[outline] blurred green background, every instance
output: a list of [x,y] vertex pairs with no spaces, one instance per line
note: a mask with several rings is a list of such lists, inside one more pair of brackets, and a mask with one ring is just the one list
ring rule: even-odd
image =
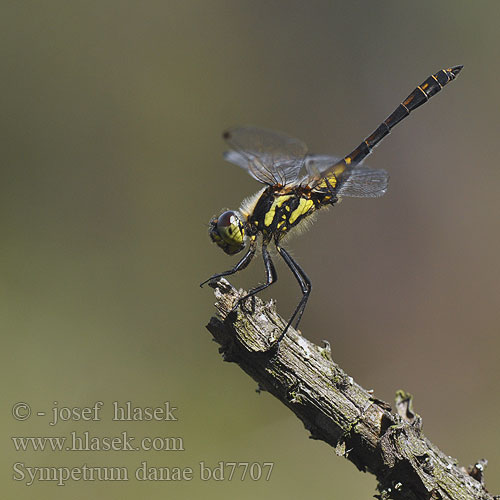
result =
[[[416,411],[423,416],[425,434],[463,466],[487,457],[486,484],[491,493],[500,493],[499,299],[500,293],[498,61],[500,5],[496,2],[442,1],[404,2],[116,1],[3,1],[0,10],[2,162],[0,172],[0,325],[2,336],[2,489],[4,498],[70,499],[203,498],[301,498],[308,494],[332,498],[371,498],[376,479],[359,471],[322,442],[311,441],[299,421],[268,394],[255,394],[256,384],[233,365],[223,363],[205,326],[214,311],[212,289],[197,287],[201,280],[235,263],[208,240],[206,223],[223,208],[234,208],[260,186],[243,171],[223,162],[221,132],[230,125],[250,124],[282,130],[305,140],[314,152],[345,155],[381,122],[418,83],[445,66],[466,65],[458,79],[398,127],[369,160],[369,166],[388,169],[392,178],[387,196],[376,200],[349,200],[321,215],[308,232],[288,245],[315,285],[300,329],[312,341],[330,340],[334,359],[363,386],[389,402],[400,387],[414,394]],[[276,463],[270,481],[242,481],[126,482],[70,481],[63,487],[44,482],[28,486],[12,479],[15,461],[31,466],[127,466],[132,472],[145,459],[150,466],[183,467],[227,461]],[[103,436],[182,436],[183,452],[15,452],[10,436],[59,436],[74,431]],[[110,421],[112,401],[155,407],[169,400],[177,409],[177,422],[118,423]],[[36,413],[57,406],[90,406],[100,399],[105,405],[100,422],[63,422],[54,427]],[[295,280],[280,262],[280,280],[264,297],[276,297],[281,314],[289,314],[300,296]],[[231,282],[246,288],[264,279],[260,260]],[[25,422],[14,421],[10,409],[19,400],[30,404],[35,415]]]

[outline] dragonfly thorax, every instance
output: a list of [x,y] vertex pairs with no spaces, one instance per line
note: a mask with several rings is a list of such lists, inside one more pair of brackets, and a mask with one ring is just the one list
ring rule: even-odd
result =
[[248,217],[246,226],[247,232],[250,237],[255,234],[262,233],[264,241],[274,240],[279,241],[293,229],[300,225],[302,221],[314,213],[320,208],[334,203],[338,200],[333,194],[327,191],[314,191],[307,187],[285,188],[279,189],[273,186],[265,190],[260,197]]

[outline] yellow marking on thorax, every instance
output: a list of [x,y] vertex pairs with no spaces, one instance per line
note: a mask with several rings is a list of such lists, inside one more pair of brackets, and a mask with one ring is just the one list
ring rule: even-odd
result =
[[300,198],[298,207],[292,212],[289,218],[289,223],[292,224],[301,216],[305,214],[314,206],[314,202],[310,199]]
[[275,199],[267,213],[265,214],[264,223],[265,226],[270,226],[274,220],[276,209],[282,206],[283,203],[290,199],[294,195],[282,195]]

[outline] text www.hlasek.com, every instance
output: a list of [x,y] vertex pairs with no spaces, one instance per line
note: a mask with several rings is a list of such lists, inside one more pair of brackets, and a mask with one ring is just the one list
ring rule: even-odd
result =
[[106,436],[94,436],[88,431],[78,433],[73,431],[68,436],[18,436],[12,438],[16,451],[127,451],[185,451],[183,437],[167,437],[163,436],[151,437],[145,437],[136,442],[136,438],[123,431],[120,435],[112,437]]

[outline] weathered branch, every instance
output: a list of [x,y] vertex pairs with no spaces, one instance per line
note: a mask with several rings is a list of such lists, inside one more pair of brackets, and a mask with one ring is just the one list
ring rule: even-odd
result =
[[400,390],[396,397],[396,413],[389,405],[361,387],[332,360],[329,343],[320,348],[290,328],[278,348],[272,346],[286,323],[277,313],[273,303],[265,304],[259,299],[249,300],[235,312],[230,312],[237,300],[243,295],[223,279],[216,283],[211,283],[217,298],[218,317],[212,317],[207,327],[219,344],[225,360],[235,362],[258,383],[259,387],[275,396],[301,419],[312,438],[322,440],[334,447],[337,455],[346,457],[362,471],[372,472],[378,480],[379,499],[428,500],[446,499],[459,500],[491,500],[495,498],[485,490],[482,472],[487,461],[479,461],[467,470],[458,466],[456,461],[442,452],[421,433],[422,420],[412,409],[410,396]]

